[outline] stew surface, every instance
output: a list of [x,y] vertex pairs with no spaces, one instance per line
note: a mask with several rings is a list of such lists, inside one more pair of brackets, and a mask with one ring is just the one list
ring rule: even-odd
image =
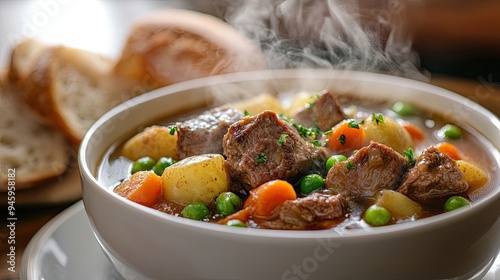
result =
[[195,112],[173,119],[166,119],[148,127],[139,129],[135,136],[111,148],[104,157],[98,171],[98,179],[115,193],[133,201],[172,215],[230,226],[293,230],[345,229],[380,226],[409,222],[464,207],[469,207],[490,191],[496,183],[493,174],[499,170],[495,160],[488,150],[490,144],[482,136],[463,125],[449,122],[438,113],[428,112],[404,102],[387,103],[334,94],[326,90],[318,93],[301,93],[285,100],[266,94],[252,99]]

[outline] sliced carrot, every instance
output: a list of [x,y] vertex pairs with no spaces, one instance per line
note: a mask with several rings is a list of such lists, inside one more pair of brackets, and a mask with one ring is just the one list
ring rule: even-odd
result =
[[413,141],[417,142],[425,140],[426,136],[422,129],[416,125],[406,121],[402,121],[404,122],[400,122],[400,124],[410,135]]
[[436,149],[442,153],[446,154],[450,157],[455,160],[460,160],[462,159],[459,153],[457,148],[454,145],[447,142],[443,142],[436,145]]
[[249,196],[244,205],[244,208],[250,208],[250,212],[251,216],[258,219],[263,218],[269,217],[275,209],[277,207],[287,200],[293,200],[297,198],[296,192],[291,184],[283,180],[274,180],[263,184],[256,188],[251,190]]
[[364,129],[361,124],[356,127],[356,122],[351,119],[347,119],[334,126],[331,131],[331,133],[327,134],[328,141],[327,144],[327,148],[333,151],[339,152],[340,151],[352,149],[352,150],[361,148],[363,146],[365,139],[365,133]]
[[114,189],[114,192],[130,200],[148,207],[152,207],[158,200],[162,196],[163,182],[162,178],[151,171],[140,171],[133,174]]
[[231,220],[239,220],[245,223],[249,220],[250,216],[250,208],[243,208],[243,209],[236,212],[226,217],[220,221],[219,220],[219,224],[224,224],[224,225]]

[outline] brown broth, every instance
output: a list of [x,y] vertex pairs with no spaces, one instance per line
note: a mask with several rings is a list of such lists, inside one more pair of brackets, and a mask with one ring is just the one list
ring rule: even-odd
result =
[[[437,131],[444,125],[449,122],[440,115],[420,110],[419,116],[405,117],[400,117],[390,110],[390,104],[349,98],[342,98],[341,103],[345,109],[354,105],[361,114],[381,113],[395,119],[404,119],[419,127],[426,135],[426,139],[416,144],[415,155],[417,156],[426,148],[444,141],[450,142],[457,147],[463,160],[475,165],[487,173],[490,179],[488,183],[475,193],[468,193],[468,198],[473,205],[500,184],[497,154],[492,154],[490,150],[492,146],[483,136],[464,124],[455,124],[462,128],[462,138],[458,140],[444,140],[438,136]],[[98,170],[98,181],[109,188],[110,192],[121,181],[130,175],[130,169],[133,162],[119,154],[123,143],[118,143],[111,147],[103,158]],[[373,202],[368,201],[358,209],[351,209],[347,218],[332,223],[336,228],[345,229],[366,227],[367,225],[362,221],[361,216],[364,210]],[[180,215],[183,206],[165,201],[160,201],[153,207],[158,210],[173,215]],[[194,110],[189,113],[175,118],[162,119],[154,124],[165,125],[197,115],[201,110]],[[442,205],[425,206],[423,218],[442,213]],[[217,215],[213,215],[206,221],[216,222],[221,218]],[[409,222],[411,219],[396,222],[396,223]],[[213,204],[208,207],[214,208]]]

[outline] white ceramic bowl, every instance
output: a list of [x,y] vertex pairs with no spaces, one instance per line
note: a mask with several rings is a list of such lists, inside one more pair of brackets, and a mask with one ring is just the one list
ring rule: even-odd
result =
[[495,157],[497,171],[500,164],[500,123],[497,117],[471,101],[448,91],[428,84],[396,77],[370,73],[323,70],[271,70],[262,72],[225,75],[182,83],[145,94],[116,107],[96,122],[85,136],[79,152],[79,161],[83,186],[83,200],[97,239],[108,257],[124,277],[130,279],[433,279],[480,279],[492,263],[500,248],[500,171],[494,174],[495,189],[472,206],[414,222],[375,228],[337,232],[332,230],[320,231],[282,231],[227,227],[171,216],[126,200],[112,193],[96,179],[96,170],[105,152],[137,128],[167,114],[209,103],[215,98],[247,92],[317,91],[325,88],[388,100],[405,100],[432,111],[438,111],[473,127],[492,143],[491,152]]

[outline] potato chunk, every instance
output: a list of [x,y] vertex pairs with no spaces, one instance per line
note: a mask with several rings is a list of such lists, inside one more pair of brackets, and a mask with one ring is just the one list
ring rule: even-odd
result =
[[318,93],[305,92],[298,92],[300,93],[295,94],[291,100],[291,104],[290,105],[286,110],[286,114],[290,116],[291,116],[297,112],[297,111],[316,99],[318,95]]
[[409,148],[415,148],[415,145],[409,134],[398,122],[391,118],[387,116],[379,114],[372,114],[370,117],[366,118],[362,126],[365,130],[365,140],[368,145],[370,141],[374,141],[379,143],[384,144],[390,147],[399,153],[403,155],[403,152]]
[[375,204],[383,207],[390,211],[394,218],[401,220],[407,219],[413,217],[417,217],[421,215],[423,210],[421,206],[416,202],[412,200],[403,194],[395,191],[389,190],[383,190],[377,195]]
[[186,158],[176,163],[165,169],[162,175],[164,188],[164,195],[167,200],[178,204],[185,205],[194,202],[202,202],[208,204],[217,196],[221,193],[229,190],[230,178],[225,166],[225,160],[223,156],[218,154],[205,154]]
[[250,115],[256,115],[266,110],[270,110],[276,113],[276,114],[280,114],[284,112],[283,106],[278,98],[269,94],[260,94],[258,96],[238,102],[227,105],[231,108],[239,110],[243,112],[246,111]]
[[474,165],[466,161],[462,160],[456,160],[455,163],[457,167],[461,170],[464,175],[463,179],[468,183],[470,187],[468,191],[470,193],[475,192],[488,182],[489,179],[487,174],[483,171]]
[[144,130],[133,137],[126,142],[123,147],[122,154],[126,157],[132,160],[136,160],[142,157],[148,156],[156,160],[162,157],[170,157],[174,159],[178,159],[177,150],[177,134],[170,135],[170,128],[162,126],[152,126],[144,129]]

